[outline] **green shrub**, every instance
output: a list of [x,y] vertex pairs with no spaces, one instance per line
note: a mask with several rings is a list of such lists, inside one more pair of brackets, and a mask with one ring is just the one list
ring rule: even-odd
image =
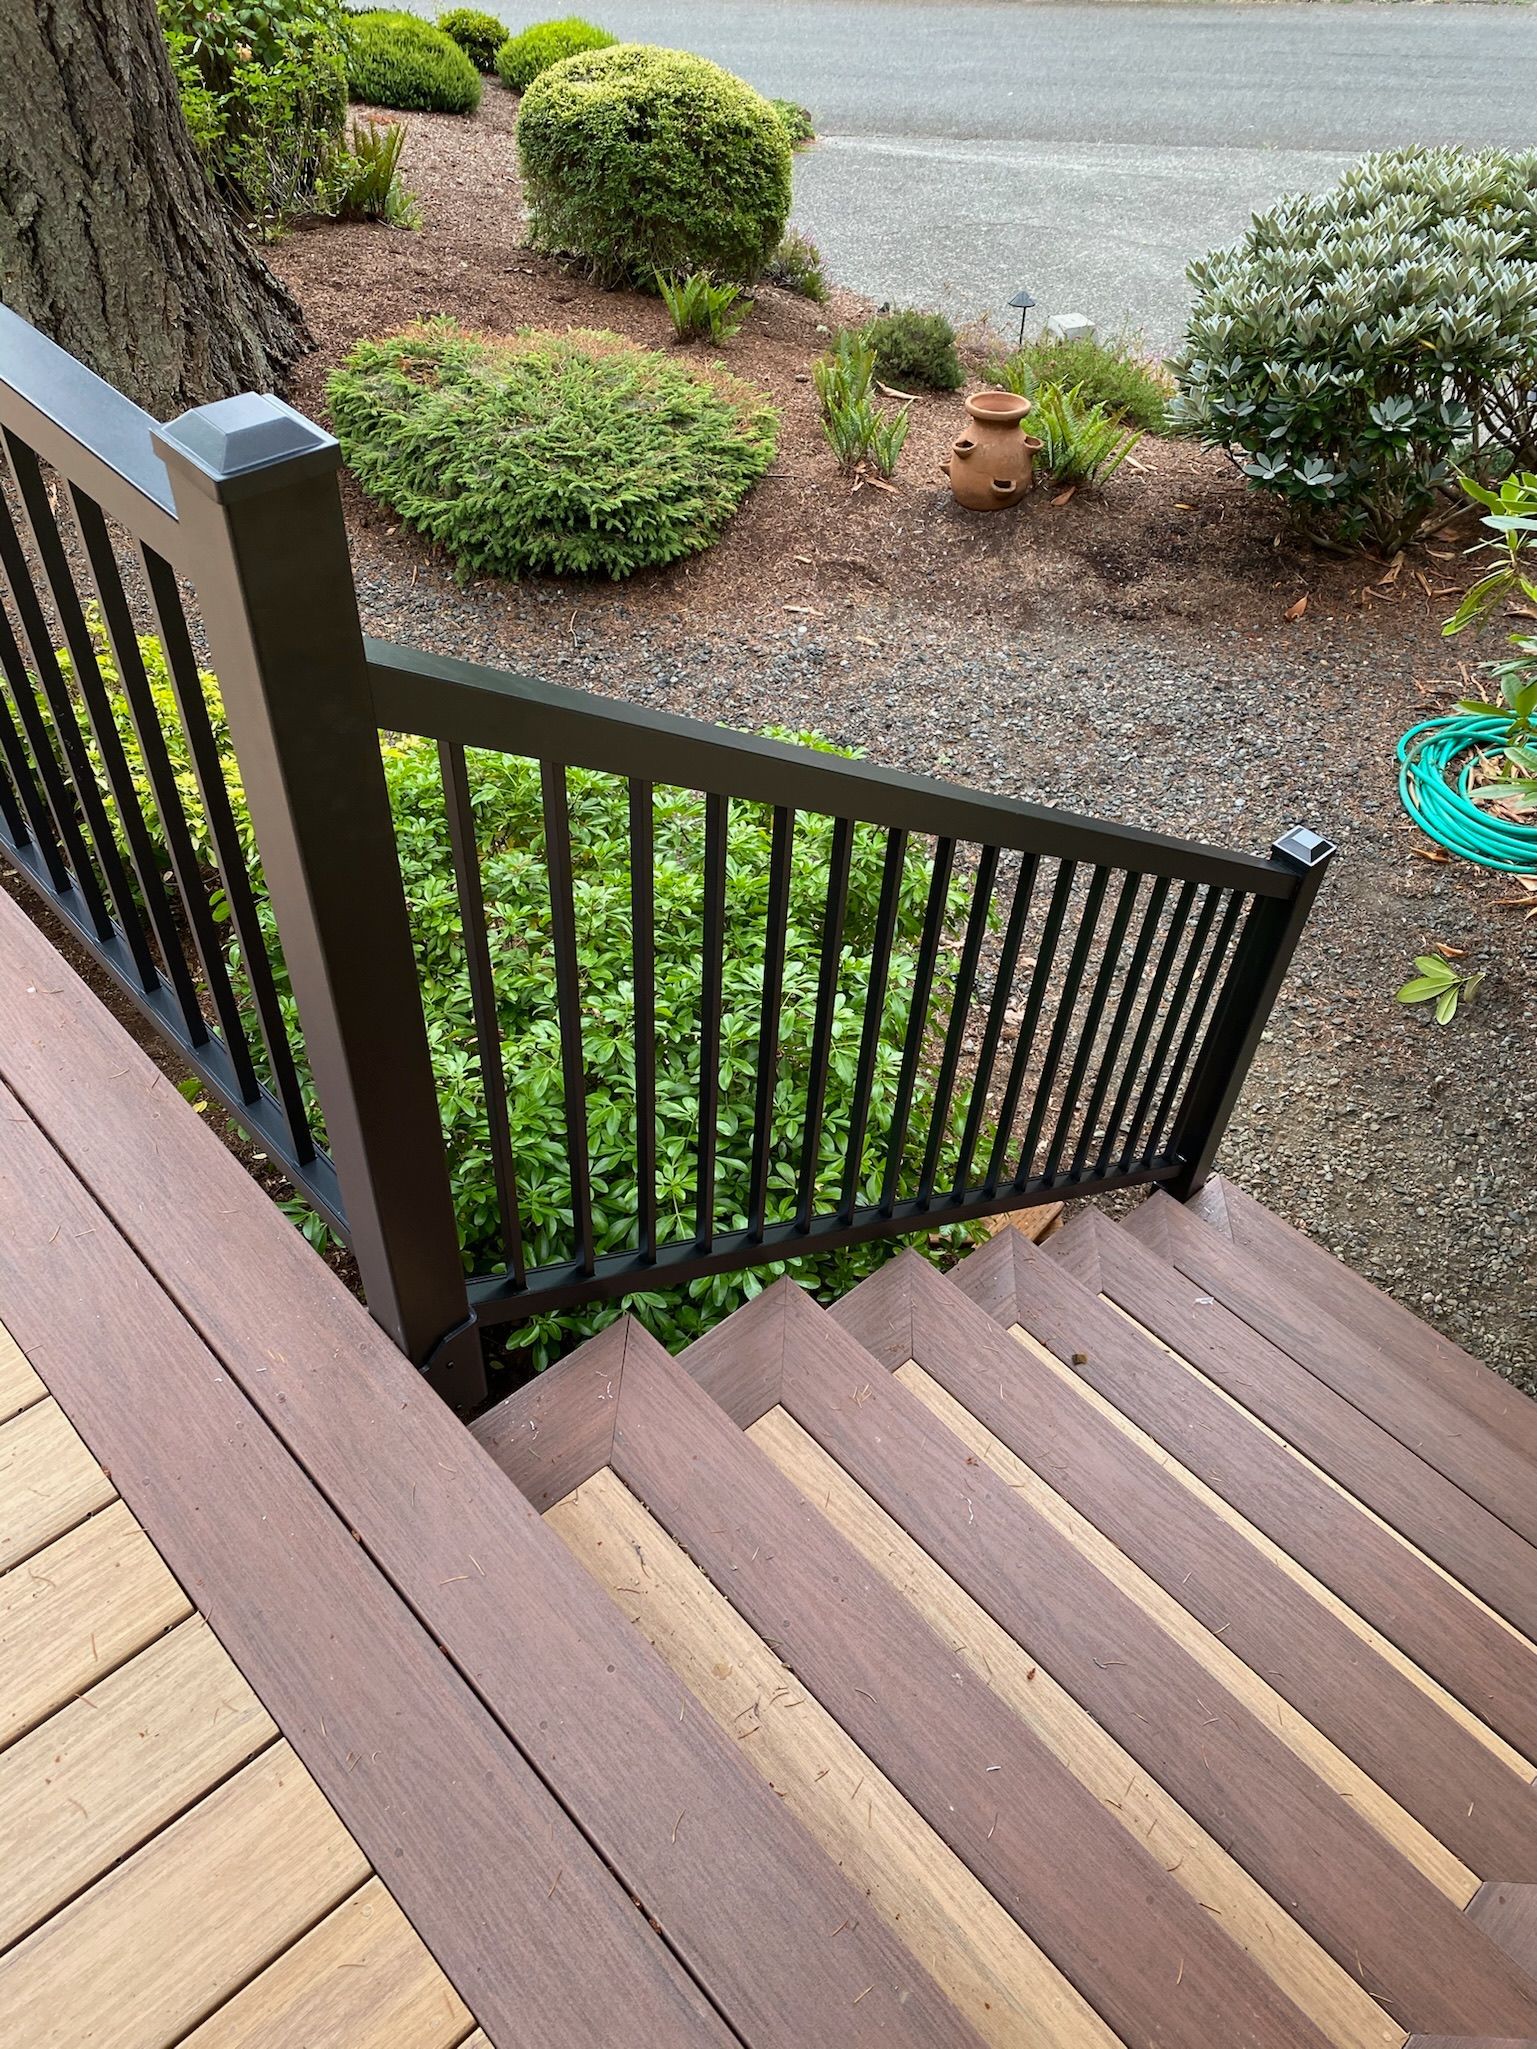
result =
[[1167,413],[1175,385],[1165,366],[1146,355],[1138,339],[1128,336],[1068,340],[1044,334],[1030,338],[1009,356],[988,366],[986,382],[1031,398],[1044,383],[1076,390],[1085,403],[1101,405],[1110,413],[1148,433],[1163,434],[1168,431]]
[[336,0],[276,0],[235,11],[201,0],[161,0],[160,16],[187,124],[218,188],[245,221],[264,234],[276,234],[291,218],[335,212],[339,154],[346,107],[345,37]]
[[419,210],[415,198],[406,190],[398,172],[405,136],[404,125],[396,122],[355,121],[352,125],[350,146],[340,159],[338,210],[342,218],[375,220],[390,226],[409,228],[419,225]]
[[347,78],[352,98],[393,109],[471,113],[479,106],[482,88],[479,72],[460,46],[440,29],[416,17],[382,11],[352,17],[348,39]]
[[730,316],[741,296],[739,287],[729,284],[716,284],[703,273],[695,273],[683,279],[671,279],[659,274],[655,281],[673,324],[675,334],[682,343],[699,337],[721,346],[739,333],[742,322]]
[[1469,152],[1448,148],[1366,156],[1326,194],[1289,197],[1253,220],[1243,240],[1190,266],[1195,302],[1176,370],[1175,424],[1231,455],[1256,487],[1277,493],[1319,538],[1401,547],[1439,505],[1460,466],[1487,480],[1512,466],[1537,468],[1537,153]]
[[516,35],[505,37],[495,54],[495,67],[504,84],[511,90],[522,94],[542,72],[574,55],[615,46],[617,37],[576,16],[536,24]]
[[1141,438],[1141,430],[1127,425],[1104,405],[1086,403],[1078,389],[1048,384],[1040,385],[1025,429],[1042,439],[1042,466],[1058,483],[1099,483],[1107,480]]
[[722,372],[684,364],[606,333],[527,330],[509,339],[478,336],[440,319],[390,339],[361,343],[328,382],[334,425],[347,460],[364,488],[445,549],[462,572],[625,575],[697,552],[710,544],[774,456],[777,419],[761,393]]
[[774,97],[769,102],[780,119],[792,149],[804,148],[817,138],[810,110],[798,103],[784,98]]
[[[497,938],[493,969],[526,1251],[532,1265],[573,1257],[549,892],[538,764],[471,748],[466,758],[487,911]],[[442,1111],[460,1238],[470,1270],[494,1270],[501,1258],[494,1177],[439,762],[432,742],[412,738],[385,746],[384,763]],[[627,789],[618,778],[576,770],[568,774],[575,921],[579,948],[597,1251],[633,1244],[637,1220],[635,1038]],[[704,921],[703,800],[694,792],[661,785],[654,790],[658,1157],[661,1229],[670,1236],[692,1229]],[[770,808],[738,801],[729,806],[717,1213],[723,1227],[745,1224],[762,996],[762,956],[773,828]],[[792,1216],[804,1124],[833,821],[801,813],[794,832],[767,1219]],[[603,1304],[545,1314],[509,1333],[538,1368],[627,1308],[674,1348],[695,1337],[783,1272],[830,1301],[895,1253],[901,1241],[877,1241]],[[888,835],[881,828],[855,827],[817,1174],[821,1206],[840,1193]],[[875,1201],[892,1129],[929,882],[928,850],[914,842],[904,857],[857,1197]],[[214,677],[202,686],[305,1099],[320,1122],[298,1017]],[[217,901],[219,871],[160,643],[146,636],[139,644],[199,862]],[[142,808],[158,843],[158,820],[129,708],[99,618],[91,623],[99,664]],[[910,1194],[935,1101],[932,1074],[920,1067],[903,1156],[902,1192]],[[231,938],[227,957],[262,1077],[269,1080],[239,952]],[[953,881],[944,904],[942,941],[959,941],[969,891]],[[942,947],[930,1012],[942,1016],[954,990],[954,953]],[[284,1205],[317,1244],[326,1243],[325,1226],[297,1201]],[[945,1158],[953,1158],[965,1090],[949,1110]],[[97,786],[116,826],[115,803],[94,747]],[[967,1243],[974,1229],[951,1226],[938,1235],[951,1248]],[[810,733],[774,735],[841,754]]]
[[883,382],[903,390],[919,387],[952,392],[964,383],[964,371],[956,351],[953,325],[940,313],[903,309],[877,315],[865,328],[866,339],[875,353],[877,377]]
[[480,73],[495,71],[497,53],[508,37],[507,26],[495,15],[470,7],[457,7],[438,15],[436,26],[451,38],[466,54]]
[[853,468],[868,460],[884,478],[892,474],[906,438],[909,424],[905,408],[885,414],[870,395],[875,372],[875,353],[862,330],[843,330],[836,336],[831,353],[813,365],[813,378],[819,401],[825,437],[842,467]]
[[819,248],[810,238],[798,230],[791,229],[783,236],[762,274],[765,281],[805,297],[816,303],[825,303],[828,293]]
[[754,283],[781,240],[791,199],[791,152],[781,124],[766,100],[730,73],[687,53],[628,44],[568,59],[537,78],[524,97],[518,120],[518,141],[534,242],[543,249],[579,255],[605,284],[651,280],[655,273],[705,271],[720,280]]

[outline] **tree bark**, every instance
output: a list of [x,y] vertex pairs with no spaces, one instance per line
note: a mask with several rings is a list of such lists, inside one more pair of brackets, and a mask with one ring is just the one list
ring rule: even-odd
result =
[[214,193],[185,123],[153,0],[0,0],[0,298],[159,418],[237,390],[280,387],[294,361],[313,345],[298,304],[265,264]]

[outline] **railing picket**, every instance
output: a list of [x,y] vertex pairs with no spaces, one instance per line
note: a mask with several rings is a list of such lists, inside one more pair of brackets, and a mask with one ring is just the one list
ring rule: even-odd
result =
[[930,886],[916,967],[879,1207],[883,1214],[890,1214],[896,1198],[923,1045],[928,1029],[928,1006],[945,918],[956,843],[951,837],[940,837],[935,844]]
[[717,795],[706,797],[704,888],[701,949],[700,1042],[697,1171],[696,1245],[707,1252],[715,1241],[717,1135],[723,1001],[727,832],[726,802]]
[[1122,987],[1096,1070],[1096,1076],[1085,1110],[1070,1169],[1073,1179],[1081,1177],[1092,1137],[1142,988],[1141,981],[1170,886],[1167,878],[1155,878],[1130,959],[1126,966]]
[[1029,855],[1021,859],[1004,936],[959,1150],[951,1200],[963,1201],[968,1188],[971,1167],[982,1126],[998,1048],[1011,994],[1024,930],[1030,907],[1039,864],[1037,856]]
[[525,1285],[526,1273],[515,1162],[512,1147],[506,1079],[494,973],[490,955],[479,847],[464,748],[444,741],[438,747],[451,852],[456,882],[478,1056],[484,1093],[500,1230],[508,1267],[515,1286]]
[[652,786],[646,781],[628,782],[632,984],[634,1005],[634,1054],[637,1188],[639,1209],[638,1223],[641,1252],[647,1261],[654,1261],[657,1253],[657,1107],[656,1090],[654,810]]
[[1195,974],[1222,899],[1222,891],[1208,887],[1188,936],[1176,979],[1154,1045],[1152,1058],[1143,1080],[1126,1139],[1117,1164],[1117,1171],[1125,1171],[1142,1156],[1143,1135]]
[[1071,1022],[1109,882],[1110,870],[1098,865],[1092,871],[1048,1041],[1014,1181],[1015,1188],[1025,1188],[1032,1178],[1031,1171]]
[[818,983],[805,1102],[804,1123],[796,1209],[797,1227],[808,1231],[812,1220],[828,1077],[850,871],[853,834],[852,822],[840,816],[834,820],[819,960]]
[[894,931],[899,908],[907,853],[908,835],[896,829],[887,832],[879,899],[871,946],[871,968],[866,993],[851,1112],[848,1150],[838,1212],[839,1221],[846,1227],[851,1221],[858,1201],[875,1068],[879,1048]]
[[1043,1166],[1043,1180],[1055,1182],[1069,1131],[1082,1102],[1081,1092],[1099,1029],[1142,878],[1132,872],[1123,878],[1110,928],[1081,1027],[1062,1097],[1062,1102]]
[[574,893],[566,767],[562,764],[542,761],[540,767],[562,1069],[569,1181],[580,1271],[587,1276],[594,1272],[595,1252],[586,1107],[586,1077],[581,1016],[581,986],[575,922]]
[[765,1226],[773,1141],[773,1110],[779,1050],[779,1015],[782,1002],[793,851],[794,811],[781,805],[773,810],[764,939],[764,962],[754,1095],[754,1116],[747,1210],[747,1231],[761,1238]]
[[[303,1164],[315,1159],[316,1149],[251,881],[246,852],[237,829],[174,572],[167,562],[148,548],[140,551],[160,640],[204,810],[240,958],[294,1157]],[[240,1020],[240,1041],[230,1041],[231,1058],[238,1058],[236,1046],[246,1044],[244,1019]],[[247,1056],[252,1088],[258,1086]]]
[[[11,828],[18,844],[33,844],[45,867],[52,888],[62,896],[74,887],[70,870],[61,852],[53,815],[38,772],[12,716],[4,694],[0,692],[0,746],[20,808],[19,829]],[[0,606],[0,672],[9,684],[14,669],[22,667],[5,609]]]
[[964,1033],[970,1013],[981,950],[988,927],[999,849],[986,845],[979,852],[972,897],[936,1084],[935,1095],[921,1167],[917,1195],[919,1202],[931,1201],[944,1137],[947,1128]]
[[0,821],[13,845],[20,847],[30,844],[31,836],[13,786],[6,731],[9,726],[12,739],[16,737],[4,699],[0,697]]
[[1001,1180],[1027,1068],[1033,1050],[1061,934],[1077,872],[1076,864],[1064,861],[1059,864],[1044,920],[1023,1014],[1014,1047],[983,1191],[989,1199],[995,1196]]
[[[1142,1061],[1157,1020],[1159,1004],[1187,927],[1197,885],[1190,881],[1181,885],[1158,955],[1151,981],[1143,992],[1140,1012],[1120,1083],[1106,1123],[1106,1129],[1093,1171],[1096,1178],[1107,1175],[1118,1132],[1124,1134],[1122,1121],[1142,1070]],[[1168,878],[1158,878],[1164,889],[1169,888]]]
[[1194,1052],[1208,1008],[1213,998],[1244,903],[1243,897],[1237,892],[1229,892],[1170,1071],[1170,1081],[1163,1094],[1148,1137],[1149,1149],[1155,1156],[1192,1064]]

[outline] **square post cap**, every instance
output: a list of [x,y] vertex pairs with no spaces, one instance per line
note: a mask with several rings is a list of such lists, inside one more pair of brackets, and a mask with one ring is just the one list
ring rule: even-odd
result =
[[1304,871],[1315,869],[1327,863],[1337,850],[1336,844],[1308,827],[1297,826],[1290,829],[1273,843],[1272,852],[1274,857]]
[[227,503],[339,465],[339,446],[334,437],[272,394],[246,393],[195,408],[153,431],[152,442],[174,476],[186,479],[207,495]]

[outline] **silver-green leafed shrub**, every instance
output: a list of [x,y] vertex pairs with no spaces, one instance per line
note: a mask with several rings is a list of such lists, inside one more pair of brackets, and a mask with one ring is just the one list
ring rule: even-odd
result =
[[1175,369],[1179,390],[1170,410],[1173,426],[1228,452],[1256,487],[1280,494],[1318,537],[1393,549],[1407,541],[1442,500],[1460,467],[1487,479],[1516,467],[1537,468],[1537,154],[1441,148],[1367,156],[1325,194],[1291,196],[1253,220],[1243,240],[1190,266],[1195,302]]

